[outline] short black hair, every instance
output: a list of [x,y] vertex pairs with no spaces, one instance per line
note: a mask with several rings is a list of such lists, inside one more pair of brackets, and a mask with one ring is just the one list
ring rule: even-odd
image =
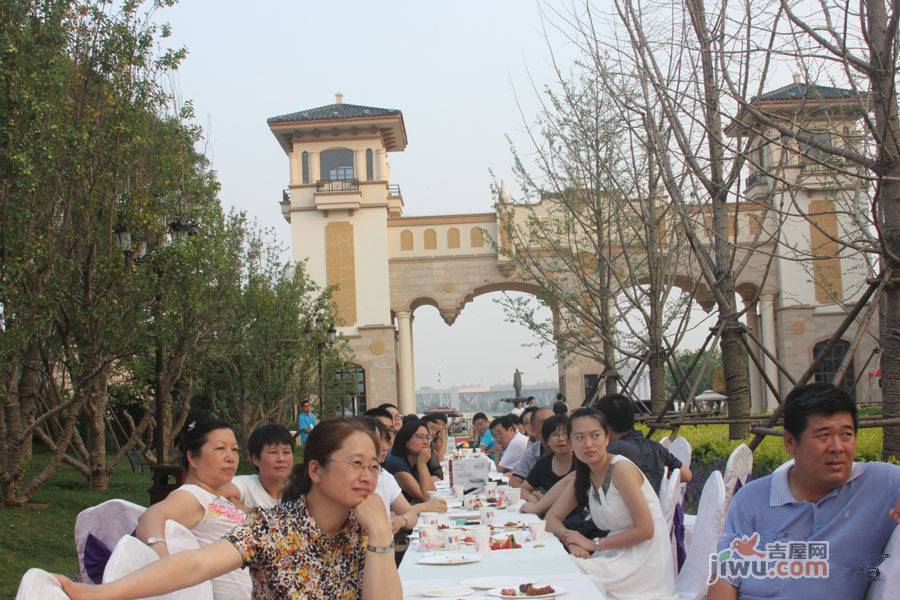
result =
[[437,422],[439,421],[446,425],[448,421],[446,414],[442,413],[431,413],[422,417],[421,421],[428,422]]
[[525,399],[518,398],[514,400],[514,407],[518,407],[525,403]]
[[382,409],[393,408],[399,411],[399,408],[395,405],[391,403],[383,403],[379,405],[378,404],[377,408]]
[[414,421],[418,421],[419,419],[418,415],[411,413],[412,414],[404,415],[401,417],[404,425],[409,422]]
[[358,420],[364,424],[366,428],[376,434],[379,440],[379,447],[381,439],[389,439],[390,435],[389,429],[383,423],[373,416],[365,415],[354,417],[354,419]]
[[849,413],[853,421],[854,430],[858,430],[858,417],[856,404],[846,391],[835,385],[828,383],[812,383],[794,388],[788,395],[784,402],[784,429],[797,440],[806,429],[809,415],[818,415],[829,416],[841,413]]
[[488,419],[487,415],[483,412],[477,412],[472,418],[472,422],[474,423],[475,421],[482,420],[486,420]]
[[541,438],[544,442],[548,441],[552,433],[561,428],[567,431],[568,423],[568,417],[564,415],[554,415],[546,420],[542,425],[540,433]]
[[517,423],[518,419],[516,415],[511,414],[507,414],[495,418],[490,424],[488,428],[492,430],[495,426],[500,426],[506,429],[514,428]]
[[301,401],[301,406],[305,405],[306,404],[311,404],[311,402],[309,399],[305,399]]
[[379,407],[377,408],[373,408],[366,410],[362,415],[375,418],[380,417],[385,418],[393,420],[393,416],[384,408]]
[[558,392],[556,395],[556,400],[559,401],[565,402],[566,399],[564,394],[562,392]]
[[411,438],[415,435],[419,428],[423,427],[427,430],[426,423],[419,419],[407,421],[396,434],[392,451],[395,455],[405,457],[407,452],[406,445]]
[[[568,406],[565,401],[560,400],[560,401],[555,402],[552,408],[554,414],[559,415],[566,415],[568,412]],[[560,394],[556,395],[559,396]]]
[[527,421],[530,425],[532,417],[532,413],[538,410],[538,406],[530,406],[525,408],[519,417],[524,424]]
[[625,395],[618,393],[611,393],[604,396],[597,400],[593,404],[593,408],[603,413],[610,428],[616,433],[623,433],[634,429],[635,417],[634,408],[632,403]]
[[279,424],[269,423],[258,426],[251,434],[248,440],[247,446],[248,452],[250,457],[260,458],[262,452],[265,446],[275,444],[287,444],[294,450],[294,438],[286,427]]
[[219,429],[232,429],[231,424],[229,422],[213,417],[206,417],[189,422],[178,436],[177,443],[178,447],[181,452],[181,459],[182,465],[186,471],[189,467],[188,454],[195,456],[200,454],[202,447],[207,441],[209,432]]

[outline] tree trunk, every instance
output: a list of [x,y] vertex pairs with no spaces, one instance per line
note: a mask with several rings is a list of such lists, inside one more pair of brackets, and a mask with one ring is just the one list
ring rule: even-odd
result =
[[[720,344],[722,356],[722,365],[728,399],[728,412],[730,417],[745,420],[729,424],[729,438],[733,440],[742,439],[750,434],[750,422],[749,418],[751,406],[749,388],[749,379],[747,365],[745,360],[743,346],[740,340],[741,333],[740,324],[735,316],[731,316],[723,320],[721,324],[723,328]],[[719,306],[720,314],[734,315],[733,308]]]
[[89,467],[90,471],[88,476],[90,488],[97,490],[105,490],[108,486],[109,476],[106,466],[106,424],[105,417],[108,403],[106,375],[98,375],[97,381],[91,383],[87,392],[89,396],[87,400],[88,432]]

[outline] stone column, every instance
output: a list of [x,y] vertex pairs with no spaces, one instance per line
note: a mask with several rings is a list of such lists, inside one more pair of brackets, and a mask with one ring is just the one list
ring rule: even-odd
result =
[[[760,296],[760,315],[762,323],[763,345],[768,352],[773,356],[777,357],[776,329],[775,325],[774,302],[774,294],[765,294]],[[766,374],[777,390],[779,389],[779,373],[778,368],[774,362],[767,357],[763,357]],[[772,391],[767,388],[765,396],[767,400],[766,404],[760,408],[767,411],[774,408],[778,405],[778,401]]]
[[[749,360],[749,372],[751,396],[751,414],[756,414],[762,412],[762,408],[765,404],[765,389],[757,367],[753,360]],[[757,306],[754,304],[747,308],[746,317],[747,329],[756,339],[760,339]],[[754,343],[748,339],[748,345],[753,351],[754,356],[758,359],[761,354],[755,347]]]
[[410,370],[412,383],[411,388],[413,392],[413,404],[414,408],[413,412],[415,412],[416,400],[416,387],[415,383],[416,379],[415,370],[415,360],[414,337],[414,321],[415,319],[414,314],[410,313]]
[[300,160],[301,152],[295,149],[290,155],[290,186],[300,185],[301,181],[301,171]]
[[382,181],[387,179],[385,164],[385,152],[383,148],[379,148],[375,150],[374,169],[374,178],[378,181]]
[[309,171],[310,183],[316,183],[320,178],[320,167],[319,152],[309,152],[308,158],[309,160]]
[[361,181],[365,181],[365,171],[364,150],[358,149],[353,151],[354,155],[354,176],[357,180]]
[[399,329],[399,365],[400,369],[399,394],[399,409],[404,414],[415,413],[415,406],[414,383],[412,373],[412,340],[410,316],[410,312],[396,312]]

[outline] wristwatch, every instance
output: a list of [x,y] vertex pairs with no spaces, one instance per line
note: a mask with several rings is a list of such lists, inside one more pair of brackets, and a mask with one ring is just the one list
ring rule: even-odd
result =
[[151,546],[156,544],[159,543],[166,543],[165,539],[161,537],[156,537],[152,536],[147,538],[145,542],[147,546]]
[[600,551],[599,544],[602,538],[598,537],[594,537],[592,541],[594,545],[595,551]]

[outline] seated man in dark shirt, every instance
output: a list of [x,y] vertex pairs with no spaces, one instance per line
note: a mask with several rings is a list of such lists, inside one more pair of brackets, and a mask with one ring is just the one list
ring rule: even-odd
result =
[[593,407],[604,414],[610,427],[610,441],[607,448],[608,452],[626,457],[644,473],[654,490],[659,493],[664,468],[668,466],[670,474],[674,469],[681,469],[681,482],[685,483],[690,481],[692,477],[690,468],[683,464],[659,443],[644,436],[641,432],[634,429],[634,410],[632,402],[623,394],[607,394],[595,402]]

